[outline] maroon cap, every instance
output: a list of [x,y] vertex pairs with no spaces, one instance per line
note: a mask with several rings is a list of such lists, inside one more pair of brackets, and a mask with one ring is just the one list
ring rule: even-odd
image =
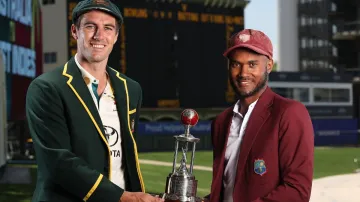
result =
[[271,41],[268,36],[267,36],[262,32],[257,30],[249,29],[245,29],[235,34],[230,38],[228,48],[224,53],[223,55],[228,58],[228,54],[233,50],[237,48],[247,48],[252,50],[258,53],[266,56],[270,58],[274,57],[273,56],[273,47]]

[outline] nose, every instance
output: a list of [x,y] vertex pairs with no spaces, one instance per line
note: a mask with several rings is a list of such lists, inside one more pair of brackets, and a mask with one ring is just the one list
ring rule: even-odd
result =
[[242,65],[242,66],[239,71],[238,76],[241,77],[247,77],[248,73],[249,73],[249,69],[248,69],[247,65]]
[[97,28],[94,34],[93,38],[96,40],[101,40],[103,38],[104,32],[102,29],[98,28]]

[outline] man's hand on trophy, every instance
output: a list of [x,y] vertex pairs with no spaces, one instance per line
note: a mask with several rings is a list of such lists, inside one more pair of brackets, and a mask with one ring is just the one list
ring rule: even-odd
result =
[[205,196],[202,201],[203,202],[209,202],[210,200],[210,194],[206,196]]
[[152,195],[146,193],[140,192],[129,192],[125,191],[121,197],[119,202],[163,202],[165,201],[161,198],[152,196]]

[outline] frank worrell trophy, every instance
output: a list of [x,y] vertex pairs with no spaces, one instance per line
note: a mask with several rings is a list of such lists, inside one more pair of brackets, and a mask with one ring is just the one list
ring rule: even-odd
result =
[[[190,128],[196,125],[198,121],[199,117],[196,111],[192,109],[185,109],[181,114],[181,121],[185,128],[185,133],[174,137],[175,139],[175,150],[172,171],[167,178],[164,196],[165,202],[171,202],[175,201],[182,202],[190,202],[201,201],[201,199],[196,197],[197,189],[197,181],[193,173],[193,168],[195,153],[196,143],[198,143],[200,139],[195,137],[190,134]],[[188,147],[192,150],[191,153],[191,157],[189,166],[187,166],[188,161],[187,158]],[[181,154],[181,158],[178,169],[177,167],[177,162],[179,147]]]

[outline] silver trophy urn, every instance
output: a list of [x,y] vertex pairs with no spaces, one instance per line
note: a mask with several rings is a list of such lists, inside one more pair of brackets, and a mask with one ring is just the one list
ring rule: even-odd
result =
[[[175,150],[172,171],[167,178],[164,196],[165,202],[191,202],[202,201],[196,196],[197,190],[197,181],[193,173],[193,168],[195,153],[196,144],[201,140],[195,137],[190,134],[190,128],[197,124],[199,118],[197,112],[192,109],[185,109],[181,114],[181,121],[185,128],[185,133],[177,136],[174,136],[175,140]],[[187,166],[187,152],[190,145],[191,153],[191,160],[189,166]],[[181,158],[179,167],[177,169],[177,160],[179,147],[181,154]]]

